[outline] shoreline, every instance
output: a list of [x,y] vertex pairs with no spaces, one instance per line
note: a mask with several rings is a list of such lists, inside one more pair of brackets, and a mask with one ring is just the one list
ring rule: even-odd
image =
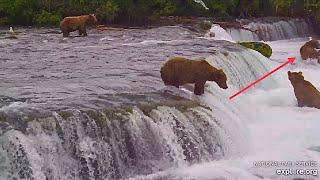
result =
[[[293,19],[304,19],[309,21],[313,21],[313,17],[289,17],[277,16],[257,17],[243,18],[239,19],[235,18],[228,20],[222,20],[218,18],[211,17],[207,17],[199,16],[200,17],[192,16],[163,16],[159,17],[151,18],[148,22],[142,23],[123,22],[107,23],[99,22],[98,26],[103,26],[112,28],[135,29],[148,29],[156,27],[175,25],[192,25],[204,21],[209,21],[213,23],[229,23],[227,24],[238,23],[240,22],[246,24],[253,22],[271,23],[276,21],[280,21],[282,20],[287,21]],[[10,25],[0,25],[0,29],[5,29],[11,26],[27,28],[59,28],[59,26],[47,26],[27,25],[12,24]]]

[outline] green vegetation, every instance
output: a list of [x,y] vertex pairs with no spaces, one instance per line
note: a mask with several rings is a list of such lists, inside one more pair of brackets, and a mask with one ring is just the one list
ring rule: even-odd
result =
[[9,24],[29,25],[48,26],[57,26],[62,18],[66,16],[78,15],[96,13],[100,23],[120,23],[143,24],[148,23],[151,18],[162,16],[203,16],[212,17],[223,20],[237,18],[272,16],[301,16],[306,15],[320,18],[320,0],[203,0],[210,10],[204,9],[200,4],[196,3],[192,0],[0,0],[0,25]]
[[247,48],[249,48],[255,50],[259,52],[263,55],[268,58],[271,57],[272,53],[272,48],[267,44],[260,42],[243,42],[239,43],[239,44]]

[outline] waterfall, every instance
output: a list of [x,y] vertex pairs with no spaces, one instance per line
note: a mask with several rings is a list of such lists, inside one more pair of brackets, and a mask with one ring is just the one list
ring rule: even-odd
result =
[[260,41],[258,40],[270,41],[295,38],[300,37],[306,37],[314,35],[314,31],[312,27],[311,23],[306,20],[302,19],[292,19],[288,20],[279,20],[263,21],[251,22],[247,24],[245,22],[245,20],[239,22],[242,24],[246,24],[243,26],[253,31],[242,29],[230,28],[226,29],[228,33],[232,36],[233,40],[238,41]]
[[[221,90],[214,82],[208,82],[205,95],[188,100],[173,102],[169,104],[157,104],[150,102],[146,105],[126,106],[107,108],[103,110],[81,110],[73,109],[50,112],[25,114],[15,111],[15,106],[8,108],[1,108],[0,115],[0,179],[85,179],[117,179],[149,174],[176,167],[187,166],[192,164],[242,156],[250,150],[249,140],[246,131],[246,116],[241,111],[241,104],[228,101],[228,95],[233,91],[241,88],[270,70],[272,63],[260,54],[252,50],[248,50],[239,45],[226,42],[220,50],[216,50],[206,58],[208,62],[217,67],[223,68],[228,77],[229,91]],[[273,76],[255,88],[267,89],[277,86],[280,78]]]
[[183,109],[165,106],[160,106],[148,112],[143,112],[143,109],[135,108],[128,110],[98,112],[90,111],[86,112],[76,111],[63,114],[55,113],[48,117],[30,120],[25,129],[16,130],[10,128],[1,132],[0,145],[0,179],[24,178],[31,179],[55,179],[59,178],[76,179],[117,179],[123,177],[127,177],[138,174],[147,174],[173,167],[179,167],[194,163],[212,160],[216,160],[234,155],[238,150],[242,142],[235,141],[241,134],[235,133],[236,127],[232,127],[232,118],[227,115],[221,116],[225,113],[215,113],[209,109],[198,107]]
[[[259,53],[253,50],[244,48],[240,51],[230,48],[226,48],[228,49],[220,51],[215,51],[214,54],[208,57],[206,60],[214,66],[223,69],[226,74],[228,78],[228,84],[232,85],[238,89],[242,89],[247,85],[262,76],[271,69],[275,64],[265,57]],[[265,80],[264,83],[257,85],[256,87],[264,89],[271,89],[279,86],[279,82],[281,82],[281,77],[275,75]],[[236,45],[241,48],[243,48],[239,45]]]

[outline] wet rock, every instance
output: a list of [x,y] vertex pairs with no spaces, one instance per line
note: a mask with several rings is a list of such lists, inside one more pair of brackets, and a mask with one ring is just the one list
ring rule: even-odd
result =
[[204,20],[199,23],[199,28],[204,31],[206,31],[210,30],[212,26],[212,22],[211,22],[207,20]]
[[263,55],[268,58],[272,55],[272,48],[267,44],[260,42],[243,42],[239,43],[239,44],[247,48],[249,48],[257,51]]

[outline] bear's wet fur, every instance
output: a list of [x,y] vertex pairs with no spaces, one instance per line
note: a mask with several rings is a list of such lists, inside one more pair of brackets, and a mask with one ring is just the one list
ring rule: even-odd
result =
[[288,76],[294,89],[294,92],[298,102],[298,106],[300,107],[304,107],[304,106],[308,107],[312,107],[320,109],[320,92],[308,81],[304,80],[304,76],[303,76],[302,72],[292,72],[288,71]]
[[97,21],[97,19],[95,15],[93,14],[89,14],[91,15],[73,16],[69,17],[65,17],[61,22],[60,24],[60,28],[63,34],[63,37],[68,37],[70,33],[71,32],[79,30],[79,36],[87,36],[86,27],[89,25],[95,24]]
[[171,85],[179,88],[179,86],[189,83],[195,83],[194,92],[196,95],[200,95],[204,93],[204,88],[206,81],[215,81],[220,88],[227,89],[228,87],[226,83],[227,79],[226,75],[222,69],[218,69],[212,66],[205,60],[191,60],[181,57],[175,57],[170,59],[162,66],[161,71],[161,77],[165,85]]
[[320,63],[320,52],[316,49],[320,49],[320,43],[316,40],[311,40],[307,42],[300,48],[300,54],[302,59],[305,60],[310,58],[313,59],[318,59],[318,63]]

